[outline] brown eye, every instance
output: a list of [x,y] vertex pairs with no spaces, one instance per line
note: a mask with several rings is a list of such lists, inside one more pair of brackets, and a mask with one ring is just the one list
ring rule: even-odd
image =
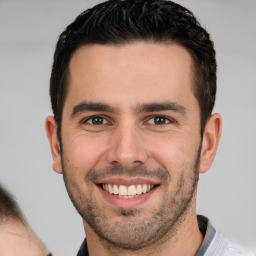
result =
[[87,119],[86,118],[86,123],[88,123],[92,125],[100,125],[107,124],[107,121],[104,117],[100,116],[95,116],[91,117]]
[[154,124],[159,125],[166,124],[167,120],[168,121],[166,117],[160,116],[155,116],[154,119]]
[[92,118],[92,124],[96,125],[100,125],[103,124],[104,121],[102,117],[96,117]]

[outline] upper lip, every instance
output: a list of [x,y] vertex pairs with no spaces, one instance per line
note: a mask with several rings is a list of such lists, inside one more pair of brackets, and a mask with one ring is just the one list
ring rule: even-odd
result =
[[123,185],[127,186],[141,184],[146,184],[159,185],[160,183],[161,182],[145,178],[139,177],[131,177],[133,178],[127,177],[128,178],[120,177],[111,177],[107,178],[101,179],[96,182],[98,184],[112,184]]

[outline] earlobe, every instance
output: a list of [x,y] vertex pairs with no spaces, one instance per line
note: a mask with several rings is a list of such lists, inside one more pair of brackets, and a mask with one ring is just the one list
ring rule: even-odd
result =
[[219,142],[221,135],[221,125],[222,127],[221,120],[221,116],[218,114],[213,114],[209,119],[207,123],[205,128],[203,137],[201,153],[200,166],[200,173],[204,173],[208,171],[210,168],[215,157]]
[[61,156],[60,149],[60,145],[59,140],[57,134],[57,126],[55,120],[53,116],[48,116],[46,119],[45,123],[45,127],[48,139],[50,144],[52,156],[53,158],[53,167],[54,171],[58,173],[62,173]]

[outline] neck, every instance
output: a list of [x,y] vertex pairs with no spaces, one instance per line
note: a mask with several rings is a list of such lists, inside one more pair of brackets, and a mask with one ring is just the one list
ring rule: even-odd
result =
[[137,250],[129,250],[118,247],[108,243],[101,239],[97,235],[85,221],[84,225],[87,236],[87,243],[90,256],[116,256],[114,255],[133,256],[155,255],[164,256],[194,256],[199,249],[201,244],[203,240],[203,236],[200,231],[198,226],[196,213],[194,207],[192,210],[190,206],[187,213],[178,220],[176,224],[170,232],[165,235],[162,239],[147,247]]

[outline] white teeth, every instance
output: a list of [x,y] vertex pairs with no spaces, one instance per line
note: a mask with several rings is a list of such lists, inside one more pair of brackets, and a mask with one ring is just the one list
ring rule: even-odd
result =
[[108,185],[106,184],[104,184],[103,187],[104,190],[108,192],[109,192],[108,189]]
[[127,187],[122,185],[120,185],[119,188],[119,195],[126,196],[127,194]]
[[110,194],[113,194],[113,188],[110,183],[109,185],[108,183],[108,190]]
[[147,191],[147,184],[143,184],[142,191],[144,193],[148,192]]
[[143,186],[139,185],[137,187],[137,193],[138,195],[142,194],[142,187]]
[[118,195],[119,194],[119,190],[117,185],[114,185],[113,188],[113,194]]
[[136,195],[136,189],[134,185],[132,185],[128,187],[128,193],[127,193],[129,196]]
[[134,198],[136,196],[127,195],[125,196],[119,195],[116,197],[123,198]]
[[118,197],[125,198],[133,198],[137,195],[141,195],[142,193],[144,194],[148,192],[155,187],[151,184],[146,184],[140,185],[142,184],[136,185],[132,185],[128,186],[122,185],[119,186],[115,184],[103,184],[102,187],[104,190],[111,194],[117,195]]

